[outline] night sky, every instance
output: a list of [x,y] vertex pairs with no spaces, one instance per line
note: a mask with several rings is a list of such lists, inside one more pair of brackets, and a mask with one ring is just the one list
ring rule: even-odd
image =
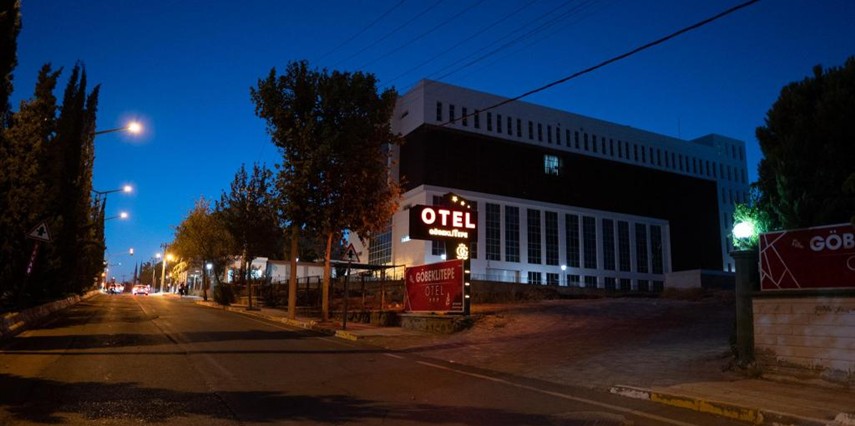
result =
[[[375,73],[383,87],[394,87],[402,94],[420,79],[429,78],[510,98],[567,76],[724,11],[743,1],[624,0],[538,1],[453,0],[299,1],[25,0],[22,6],[23,27],[18,40],[18,66],[14,73],[13,109],[32,94],[38,70],[45,62],[69,71],[79,61],[85,66],[90,84],[101,84],[97,129],[104,130],[123,126],[130,119],[141,119],[146,129],[142,136],[112,133],[97,136],[94,187],[100,191],[134,185],[134,194],[109,194],[107,215],[128,211],[130,219],[107,221],[107,254],[112,277],[130,279],[136,263],[150,260],[201,196],[214,201],[227,188],[241,164],[264,163],[271,168],[280,158],[250,100],[249,89],[273,67],[283,71],[289,60],[307,59],[313,67]],[[814,65],[838,66],[855,53],[855,0],[765,0],[658,46],[525,99],[533,103],[686,139],[716,133],[746,141],[751,182],[761,155],[754,133],[784,85],[810,76]]]

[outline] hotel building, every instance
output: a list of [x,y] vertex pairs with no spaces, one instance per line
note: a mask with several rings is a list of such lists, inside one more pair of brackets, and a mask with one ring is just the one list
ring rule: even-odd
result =
[[475,204],[479,234],[471,246],[473,279],[617,289],[649,290],[662,288],[669,272],[691,270],[734,271],[729,235],[735,203],[746,202],[748,190],[744,142],[713,134],[689,141],[521,101],[502,103],[506,98],[425,79],[399,98],[392,122],[393,130],[404,136],[406,142],[394,150],[393,174],[403,182],[404,192],[400,211],[395,215],[389,231],[371,240],[368,259],[373,264],[417,265],[444,260],[444,244],[408,238],[408,207],[419,204],[434,205],[444,193],[453,192]]

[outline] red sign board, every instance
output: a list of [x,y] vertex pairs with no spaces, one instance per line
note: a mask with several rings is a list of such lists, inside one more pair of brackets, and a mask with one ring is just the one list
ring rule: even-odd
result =
[[855,228],[849,224],[827,226],[760,234],[760,280],[761,290],[820,289],[843,288],[855,288]]
[[464,273],[463,260],[453,260],[443,262],[407,268],[405,272],[407,300],[406,307],[408,312],[435,312],[458,313],[463,312],[464,303]]

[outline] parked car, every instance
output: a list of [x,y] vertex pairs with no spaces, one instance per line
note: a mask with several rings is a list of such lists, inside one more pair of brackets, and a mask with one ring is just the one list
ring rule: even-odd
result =
[[134,285],[132,291],[133,295],[135,295],[142,294],[147,296],[149,293],[149,286],[147,285],[143,285],[137,284],[139,285]]

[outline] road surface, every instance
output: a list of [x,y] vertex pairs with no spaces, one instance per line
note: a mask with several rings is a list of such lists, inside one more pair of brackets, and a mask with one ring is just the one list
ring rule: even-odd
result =
[[[121,295],[92,296],[42,325],[0,345],[0,424],[144,424],[148,423],[213,425],[260,424],[324,424],[549,425],[729,425],[724,419],[585,389],[492,372],[488,366],[465,367],[420,356],[418,352],[392,351],[314,334],[227,311],[200,306],[179,298]],[[538,358],[537,347],[528,356]]]

